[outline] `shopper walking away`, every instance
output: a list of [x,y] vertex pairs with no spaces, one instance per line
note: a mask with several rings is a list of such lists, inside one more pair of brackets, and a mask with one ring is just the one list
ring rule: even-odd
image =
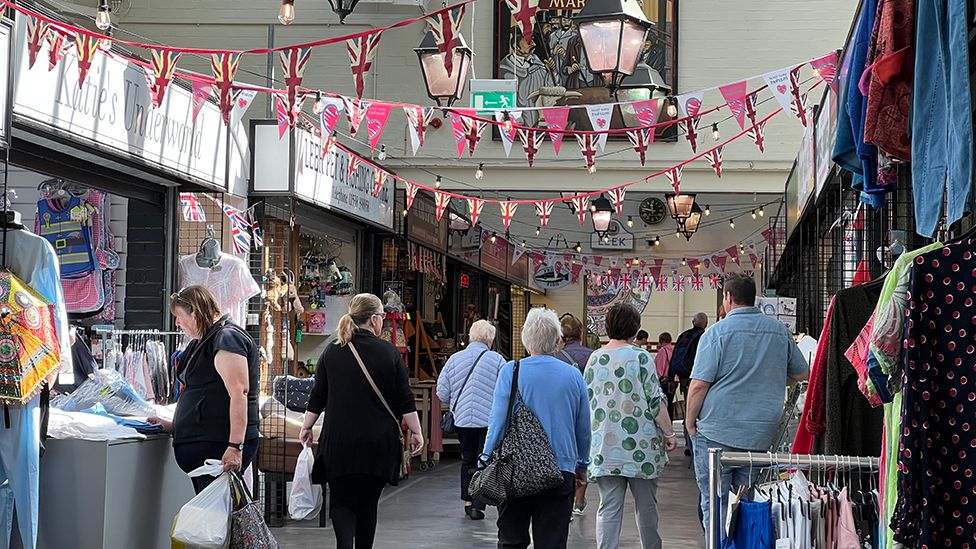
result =
[[667,399],[667,410],[670,418],[674,418],[674,399],[677,387],[677,382],[669,376],[670,365],[674,351],[674,347],[672,343],[672,335],[668,332],[662,332],[658,338],[658,351],[655,357],[655,367],[661,387],[665,394]]
[[492,400],[498,373],[505,361],[501,355],[491,350],[497,329],[487,320],[476,320],[469,330],[469,345],[464,350],[454,353],[447,361],[438,378],[437,396],[445,406],[449,407],[453,416],[454,428],[461,446],[462,462],[460,477],[461,485],[461,498],[464,502],[465,514],[472,520],[484,520],[485,503],[473,501],[468,492],[472,471],[477,468],[479,455],[484,446],[487,434],[488,419],[492,406]]
[[[585,470],[589,462],[590,430],[590,409],[585,385],[580,371],[552,356],[558,352],[561,336],[560,321],[552,310],[536,308],[529,311],[522,329],[521,339],[530,356],[520,360],[517,388],[523,402],[538,418],[551,444],[560,469],[564,474],[564,482],[561,486],[530,496],[508,500],[499,506],[498,527],[498,549],[526,549],[531,542],[535,549],[561,549],[566,547],[573,502],[574,487],[585,482]],[[496,387],[483,459],[487,459],[500,443],[505,433],[515,364],[509,361],[501,370]]]
[[[808,378],[808,365],[785,326],[775,319],[764,315],[755,307],[756,285],[752,278],[736,274],[725,281],[723,289],[727,317],[702,335],[693,371],[687,402],[685,425],[693,440],[696,477],[701,495],[700,501],[706,533],[709,527],[707,515],[710,494],[708,488],[708,448],[717,448],[732,451],[770,451],[783,411],[786,385]],[[752,485],[751,468],[723,468],[721,473],[723,501],[719,505],[720,511],[725,509],[725,494],[739,486]]]
[[[691,374],[695,360],[700,339],[708,324],[708,316],[703,312],[698,312],[693,316],[692,328],[679,335],[670,363],[668,375],[669,379],[677,379],[682,393],[685,397],[685,403],[687,408],[687,398]],[[685,449],[684,454],[688,456],[692,455],[693,447],[691,438],[686,429],[685,434]]]
[[[193,284],[171,296],[170,309],[177,325],[191,341],[183,352],[176,375],[184,387],[180,395],[172,423],[153,416],[149,421],[172,433],[176,461],[183,471],[189,472],[203,465],[207,459],[220,459],[226,471],[245,471],[258,450],[259,430],[258,398],[260,377],[260,367],[257,347],[248,333],[221,314],[216,298],[207,288]],[[194,489],[198,493],[216,479],[211,476],[192,478]]]
[[649,333],[641,328],[637,333],[633,340],[633,344],[641,348],[646,350],[649,343]]
[[605,322],[609,342],[593,354],[585,374],[593,417],[590,476],[598,484],[601,499],[597,517],[596,536],[599,549],[618,549],[625,497],[628,486],[635,502],[638,531],[643,549],[661,549],[662,543],[658,530],[657,480],[668,461],[667,451],[676,448],[676,437],[666,407],[666,403],[650,353],[632,343],[640,325],[640,314],[631,304],[616,304],[608,311]]
[[[563,349],[554,356],[578,368],[582,374],[594,350],[582,345],[583,327],[582,322],[567,312],[560,319],[560,324],[563,336]],[[582,484],[577,487],[574,501],[573,514],[582,515],[587,504],[586,497],[587,484]]]
[[308,403],[300,438],[304,446],[312,443],[312,427],[324,411],[325,420],[319,440],[312,477],[314,482],[329,485],[330,509],[338,549],[368,549],[372,547],[376,528],[378,501],[384,486],[397,484],[403,455],[401,444],[401,421],[405,422],[410,430],[409,448],[414,456],[421,451],[424,441],[402,356],[392,344],[379,338],[385,317],[382,302],[377,296],[363,293],[351,298],[348,311],[339,321],[335,342],[327,345],[316,366],[315,381]]

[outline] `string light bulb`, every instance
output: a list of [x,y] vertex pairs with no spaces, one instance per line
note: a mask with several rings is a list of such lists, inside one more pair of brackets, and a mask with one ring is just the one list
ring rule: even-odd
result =
[[386,148],[385,144],[381,144],[379,153],[378,154],[378,160],[380,161],[384,161],[387,159],[387,155]]
[[113,29],[114,28],[110,27],[104,31],[106,38],[99,39],[98,47],[101,51],[108,52],[111,50],[112,43]]
[[407,209],[403,209],[401,214],[403,218],[406,218],[408,215],[408,211]]
[[686,258],[682,258],[681,266],[686,266],[687,264]]
[[709,216],[710,216],[710,206],[706,204],[704,211],[705,212],[703,212],[706,217]]
[[523,248],[527,247],[527,244],[526,240],[523,239],[522,243],[521,241],[521,245]]
[[539,236],[541,232],[541,227],[538,227],[538,225],[535,232],[536,236]]
[[714,141],[718,141],[721,139],[721,135],[717,123],[713,123],[712,126],[712,134]]
[[761,217],[765,216],[764,215],[764,210],[763,206],[760,206],[758,209],[758,215]]
[[669,118],[673,119],[677,117],[678,113],[678,106],[676,98],[670,98],[667,109],[667,113]]
[[483,164],[479,163],[478,167],[475,173],[475,178],[478,180],[482,180],[484,177],[484,173]]
[[295,0],[282,0],[282,4],[278,16],[279,21],[284,25],[289,25],[295,20],[296,14],[294,4]]
[[511,119],[510,113],[507,111],[503,111],[503,121],[502,126],[505,132],[509,134],[512,132],[513,127],[513,123]]
[[654,240],[654,246],[660,246],[661,242],[660,237],[658,237],[656,236]]
[[730,227],[731,229],[735,229],[735,226],[734,219],[730,219],[729,222]]
[[582,247],[580,242],[578,241],[575,246],[574,249],[576,252],[577,253],[581,253],[582,251]]
[[98,29],[102,31],[105,31],[112,27],[111,14],[111,7],[108,0],[99,0],[95,20],[95,24]]
[[594,164],[590,164],[587,169],[588,171],[588,173],[593,174],[597,171],[596,165]]
[[497,241],[497,233],[493,232],[492,233],[490,238],[490,242],[494,245]]
[[603,239],[602,240],[604,244],[608,244],[610,243],[610,239],[609,235],[604,235]]
[[314,114],[319,115],[323,112],[325,108],[325,104],[323,100],[321,91],[315,91],[315,101],[313,105],[313,110],[312,108]]
[[636,256],[632,261],[632,265],[636,265],[635,266],[640,264],[639,260]]
[[754,208],[751,212],[751,216],[753,220],[757,219],[757,212]]
[[436,178],[435,183],[435,187],[436,189],[440,189],[442,184],[442,178],[439,174]]
[[634,222],[632,216],[628,216],[627,223],[627,224],[629,228],[633,228],[634,226]]

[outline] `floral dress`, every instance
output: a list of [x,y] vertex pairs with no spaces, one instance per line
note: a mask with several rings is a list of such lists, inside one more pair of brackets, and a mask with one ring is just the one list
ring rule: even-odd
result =
[[598,350],[593,353],[587,365],[584,376],[587,385],[591,408],[592,426],[590,477],[617,476],[642,479],[656,479],[668,462],[663,436],[655,421],[664,397],[651,356],[643,349],[633,346],[609,350]]

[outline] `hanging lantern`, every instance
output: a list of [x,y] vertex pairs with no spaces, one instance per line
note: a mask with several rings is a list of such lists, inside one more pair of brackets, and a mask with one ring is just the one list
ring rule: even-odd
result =
[[461,98],[466,80],[466,76],[472,56],[472,51],[466,44],[462,35],[458,34],[458,42],[453,52],[453,71],[449,74],[444,65],[444,59],[446,54],[439,51],[437,42],[432,32],[428,31],[420,45],[414,49],[418,56],[428,96],[437,102],[439,106],[450,106],[457,100]]
[[679,195],[670,193],[665,195],[666,200],[671,217],[676,220],[681,221],[688,218],[692,213],[696,198],[696,194],[681,194]]
[[647,20],[638,0],[588,0],[582,10],[573,18],[579,29],[579,34],[584,46],[588,66],[592,73],[602,75],[611,94],[615,93],[623,78],[635,72],[646,36],[653,23]]
[[339,22],[344,24],[344,19],[353,11],[359,0],[329,0],[329,3],[333,10],[339,17]]
[[608,235],[611,218],[615,210],[610,200],[602,194],[596,199],[592,201],[591,208],[591,218],[594,230],[599,237],[603,238]]
[[700,206],[696,203],[694,203],[690,215],[679,224],[679,230],[686,239],[690,241],[691,237],[696,233],[699,228],[703,212]]

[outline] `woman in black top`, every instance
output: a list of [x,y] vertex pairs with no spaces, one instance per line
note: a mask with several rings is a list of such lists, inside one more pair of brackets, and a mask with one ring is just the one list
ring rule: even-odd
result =
[[[381,332],[385,315],[381,300],[373,294],[358,294],[350,301],[349,312],[340,319],[334,344],[329,344],[319,359],[315,373],[315,382],[307,407],[300,439],[305,446],[312,443],[312,428],[321,413],[325,411],[325,423],[321,432],[312,476],[314,482],[330,486],[330,508],[338,549],[367,549],[372,547],[376,525],[378,499],[385,484],[397,484],[402,457],[400,441],[400,422],[405,422],[410,430],[409,446],[414,456],[421,451],[424,441],[413,395],[410,389],[407,370],[400,354],[392,344],[377,337]],[[382,401],[370,383],[370,377],[382,396]],[[356,357],[356,352],[362,360],[362,366]]]
[[[220,459],[226,471],[244,471],[253,459],[258,449],[259,425],[258,398],[260,375],[258,350],[249,334],[222,315],[214,295],[205,287],[196,285],[188,287],[173,295],[170,308],[178,327],[192,340],[181,355],[176,378],[184,385],[177,404],[174,420],[170,422],[153,417],[149,421],[163,426],[166,431],[172,432],[175,457],[182,470],[189,472],[201,466],[208,459]],[[210,484],[216,477],[206,476],[192,479],[197,494]]]

